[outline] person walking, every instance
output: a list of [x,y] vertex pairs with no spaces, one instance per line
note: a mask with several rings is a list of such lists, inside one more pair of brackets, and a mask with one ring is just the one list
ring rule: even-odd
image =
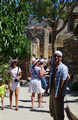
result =
[[40,69],[41,67],[40,72],[40,76],[42,88],[43,88],[45,92],[43,93],[41,98],[41,102],[44,102],[42,103],[47,102],[43,100],[43,97],[45,94],[47,86],[47,84],[45,76],[47,74],[45,69],[44,68],[44,61],[45,63],[44,59],[40,59]]
[[66,83],[68,75],[68,67],[64,64],[62,62],[62,57],[63,55],[61,51],[57,50],[56,52],[55,50],[53,61],[53,63],[51,67],[52,67],[51,72],[52,77],[51,75],[50,88],[50,104],[49,109],[50,107],[50,113],[52,117],[53,115],[54,120],[64,120],[64,99],[65,93]]
[[39,59],[35,60],[33,65],[32,66],[30,72],[31,70],[31,78],[29,86],[29,92],[31,92],[32,93],[31,98],[32,104],[32,108],[34,108],[34,101],[35,95],[37,92],[38,100],[38,107],[40,107],[41,101],[41,97],[43,92],[44,94],[44,90],[41,85],[40,73],[39,60],[37,60]]
[[9,84],[10,96],[9,95],[10,102],[10,106],[11,110],[13,106],[12,105],[12,98],[14,91],[15,93],[15,100],[16,106],[16,110],[18,110],[18,100],[19,90],[20,82],[19,81],[21,77],[21,68],[17,66],[17,61],[18,63],[17,59],[12,59],[11,62],[10,69],[9,67],[10,71],[9,75],[11,76],[11,80]]
[[41,67],[40,74],[41,81],[42,85],[42,88],[46,90],[47,86],[47,84],[45,76],[47,74],[45,69],[44,68],[44,59],[40,59],[40,69]]
[[6,88],[6,85],[2,79],[1,77],[0,79],[0,92],[1,104],[1,110],[4,110],[4,100]]

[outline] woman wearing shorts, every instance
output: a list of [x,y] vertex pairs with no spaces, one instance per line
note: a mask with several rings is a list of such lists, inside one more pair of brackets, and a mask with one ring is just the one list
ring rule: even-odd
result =
[[32,94],[31,97],[32,105],[32,109],[34,106],[34,101],[35,93],[37,93],[38,99],[38,107],[40,107],[41,99],[42,93],[44,93],[44,90],[41,85],[40,73],[40,69],[41,69],[39,66],[39,62],[40,61],[36,60],[33,65],[31,69],[32,69],[31,75],[32,73],[31,77],[32,75],[30,82],[29,88],[29,92],[33,93]]
[[18,98],[19,88],[20,84],[19,81],[21,77],[21,71],[20,67],[17,66],[17,59],[13,59],[11,62],[10,69],[10,73],[9,73],[11,76],[11,80],[9,84],[10,94],[10,98],[9,96],[10,100],[10,108],[14,107],[12,105],[12,98],[14,91],[15,93],[15,100],[16,106],[16,110],[18,110]]

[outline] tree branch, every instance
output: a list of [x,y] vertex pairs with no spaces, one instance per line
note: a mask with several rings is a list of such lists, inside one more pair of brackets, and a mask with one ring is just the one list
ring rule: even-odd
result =
[[65,20],[63,25],[62,26],[58,31],[57,29],[56,35],[64,29],[69,19],[71,18],[72,14],[72,13],[74,9],[78,4],[77,2],[75,2],[70,9],[70,11],[69,11],[67,16]]

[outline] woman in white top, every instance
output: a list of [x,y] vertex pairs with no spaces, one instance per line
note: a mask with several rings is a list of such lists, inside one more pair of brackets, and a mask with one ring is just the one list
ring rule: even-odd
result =
[[12,100],[13,92],[15,92],[15,98],[16,106],[16,110],[18,110],[18,96],[19,88],[20,84],[19,81],[21,77],[21,71],[20,67],[17,66],[17,59],[15,59],[11,61],[10,71],[11,79],[9,86],[10,90],[10,108],[12,108]]

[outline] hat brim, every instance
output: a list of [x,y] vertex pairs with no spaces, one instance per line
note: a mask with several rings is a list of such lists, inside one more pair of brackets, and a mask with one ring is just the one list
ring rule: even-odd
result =
[[15,59],[10,62],[12,63],[17,63],[18,61],[19,60]]
[[33,65],[34,67],[39,61],[39,59],[35,61]]

